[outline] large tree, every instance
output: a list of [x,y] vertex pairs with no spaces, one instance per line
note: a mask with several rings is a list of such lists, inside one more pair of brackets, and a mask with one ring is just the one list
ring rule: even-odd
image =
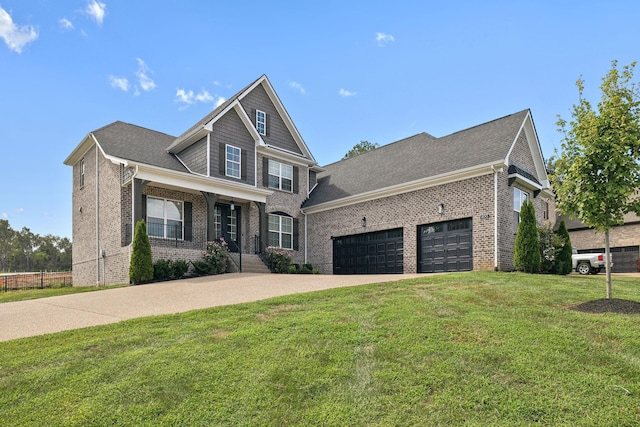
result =
[[[580,78],[576,83],[579,93],[579,103],[572,108],[569,123],[560,117],[557,123],[560,131],[564,133],[561,152],[555,163],[555,169],[551,176],[558,211],[579,219],[587,226],[605,234],[605,257],[610,258],[609,231],[614,226],[623,224],[624,215],[630,212],[640,213],[640,201],[637,197],[640,180],[640,100],[637,86],[632,81],[635,62],[618,70],[617,61],[612,61],[612,68],[602,80],[600,87],[602,95],[596,110],[584,97],[585,82]],[[610,265],[606,262],[606,295],[608,299],[612,298]]]
[[375,143],[371,143],[365,140],[357,144],[351,149],[346,153],[343,159],[346,159],[357,155],[363,153],[373,150],[379,147],[379,144]]

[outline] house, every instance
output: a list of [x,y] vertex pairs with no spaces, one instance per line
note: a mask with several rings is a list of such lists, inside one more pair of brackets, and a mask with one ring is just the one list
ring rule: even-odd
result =
[[223,236],[231,251],[243,254],[262,252],[267,245],[291,249],[295,262],[303,263],[304,243],[300,237],[301,205],[307,198],[319,167],[267,78],[263,75],[217,108],[181,135],[176,137],[122,122],[116,122],[89,133],[65,160],[65,164],[73,167],[73,280],[76,285],[127,283],[133,229],[139,220],[146,219],[154,258],[200,260],[207,242]]
[[[622,225],[613,227],[610,231],[610,250],[612,255],[613,263],[612,272],[618,273],[637,272],[636,260],[640,259],[640,218],[634,213],[629,213],[624,216],[624,224]],[[577,219],[566,216],[560,216],[557,221],[564,220],[570,235],[572,246],[576,248],[579,253],[584,253],[605,252],[604,232],[596,232]]]
[[533,200],[539,222],[550,221],[553,201],[539,144],[529,109],[440,138],[423,133],[320,168],[266,76],[261,76],[178,137],[118,121],[89,133],[63,162],[73,168],[73,273],[76,286],[127,282],[132,236],[135,223],[145,218],[154,258],[199,260],[207,241],[222,237],[241,258],[264,252],[267,245],[290,249],[294,263],[310,263],[326,274],[392,273],[490,269],[511,270],[519,208],[525,199]]

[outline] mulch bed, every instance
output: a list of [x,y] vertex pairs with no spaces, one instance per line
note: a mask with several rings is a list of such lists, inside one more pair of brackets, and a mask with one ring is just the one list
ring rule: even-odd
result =
[[591,313],[608,313],[631,314],[640,314],[640,302],[613,298],[611,299],[600,299],[583,303],[569,307],[571,309],[577,311]]

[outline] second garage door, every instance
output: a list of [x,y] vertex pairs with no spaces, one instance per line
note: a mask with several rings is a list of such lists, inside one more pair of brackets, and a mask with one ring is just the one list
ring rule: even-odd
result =
[[370,274],[403,273],[403,228],[333,238],[333,270],[334,274]]
[[424,273],[433,272],[458,271],[468,271],[473,269],[472,254],[472,222],[470,218],[422,225],[418,227],[418,272]]

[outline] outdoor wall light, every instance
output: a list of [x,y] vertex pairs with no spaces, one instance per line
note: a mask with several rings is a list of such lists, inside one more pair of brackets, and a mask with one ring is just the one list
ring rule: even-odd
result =
[[363,217],[361,221],[361,223],[362,227],[366,227],[367,223],[367,218],[365,217]]
[[230,205],[230,210],[233,211],[235,210],[235,206],[233,200]]
[[438,212],[439,214],[443,214],[444,212],[444,204],[442,203],[438,205]]

